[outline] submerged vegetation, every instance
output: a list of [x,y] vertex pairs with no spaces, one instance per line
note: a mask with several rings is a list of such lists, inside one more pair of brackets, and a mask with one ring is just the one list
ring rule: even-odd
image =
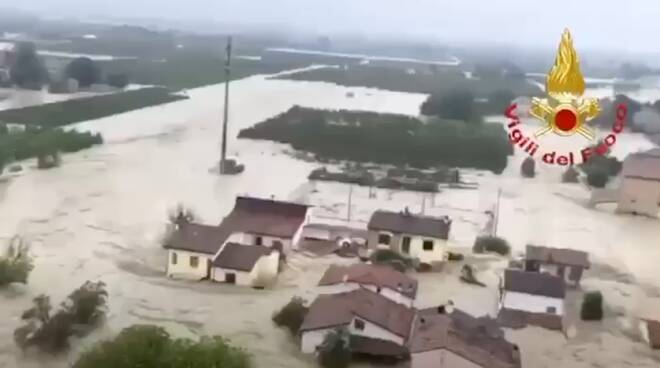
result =
[[12,283],[21,283],[26,284],[30,273],[33,268],[33,261],[29,254],[29,245],[20,237],[16,236],[11,239],[4,256],[0,256],[0,288]]
[[507,135],[502,126],[495,124],[483,124],[471,125],[456,121],[436,120],[425,122],[410,116],[345,110],[335,111],[311,109],[294,106],[288,111],[240,132],[238,138],[264,139],[291,144],[294,149],[311,152],[320,160],[328,159],[345,160],[426,168],[441,165],[456,167],[468,167],[491,170],[496,173],[501,173],[507,164],[507,156],[512,154],[512,148]]
[[103,140],[100,134],[94,134],[87,132],[67,131],[60,129],[41,129],[28,126],[25,130],[21,132],[0,134],[0,173],[2,173],[4,166],[14,161],[37,157],[39,160],[39,168],[47,168],[49,163],[57,164],[60,152],[75,152],[98,144],[102,144]]
[[248,368],[253,366],[250,355],[242,349],[234,347],[224,338],[217,336],[204,336],[198,341],[186,339],[174,339],[161,327],[150,325],[134,325],[123,330],[113,339],[98,343],[89,350],[83,353],[73,366],[75,368],[117,368],[121,367],[132,368],[142,367],[175,368],[215,367],[222,368]]
[[73,99],[59,102],[8,110],[0,111],[0,122],[39,126],[44,128],[61,126],[78,122],[96,119],[133,110],[180,100],[187,97],[173,94],[167,88],[157,87],[136,90],[77,99]]

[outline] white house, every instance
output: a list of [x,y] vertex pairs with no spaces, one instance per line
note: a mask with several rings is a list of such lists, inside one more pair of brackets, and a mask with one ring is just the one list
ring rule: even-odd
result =
[[314,353],[319,345],[321,345],[326,334],[338,328],[346,328],[351,335],[392,343],[398,346],[405,346],[409,336],[415,310],[394,302],[383,296],[363,288],[345,293],[321,295],[312,303],[300,329],[301,337],[301,350],[305,353]]
[[224,243],[228,235],[228,231],[217,226],[212,226],[194,223],[189,222],[183,219],[179,219],[165,241],[164,247],[168,250],[167,255],[167,262],[166,273],[168,277],[198,280],[211,278],[211,263],[215,255]]
[[368,243],[371,248],[388,248],[401,254],[413,258],[417,258],[423,263],[431,265],[446,261],[448,256],[447,244],[452,220],[448,217],[432,217],[413,214],[406,210],[401,212],[375,211],[368,224],[370,234]]
[[527,245],[525,257],[525,270],[529,271],[550,273],[563,279],[569,284],[575,286],[579,285],[584,270],[590,268],[588,253],[580,251],[564,248],[553,248],[541,246]]
[[459,310],[451,310],[443,308],[420,310],[415,319],[409,344],[410,368],[521,368],[521,358],[518,346],[507,341],[504,337],[504,333],[495,320],[488,317],[482,317],[476,318]]
[[221,249],[212,261],[212,281],[221,282],[246,286],[264,287],[270,284],[276,279],[278,272],[280,253],[268,247],[249,245],[228,242],[223,245]]
[[505,269],[503,284],[501,290],[500,308],[516,310],[534,313],[543,313],[559,315],[564,315],[565,284],[563,279],[551,274],[547,273],[528,272],[514,269]]
[[417,295],[418,281],[406,275],[387,266],[370,265],[361,263],[348,266],[341,266],[331,265],[326,271],[318,284],[318,292],[324,294],[330,294],[343,293],[363,288],[382,295],[387,298],[406,307],[412,307]]
[[632,154],[623,161],[622,176],[618,193],[618,201],[617,212],[639,214],[653,217],[657,217],[659,209],[660,199],[660,149],[656,148],[645,152]]
[[232,229],[232,240],[243,244],[265,246],[280,250],[285,253],[292,249],[296,249],[301,238],[304,225],[309,222],[311,216],[310,208],[306,205],[289,202],[238,196],[232,211],[223,221],[221,225]]

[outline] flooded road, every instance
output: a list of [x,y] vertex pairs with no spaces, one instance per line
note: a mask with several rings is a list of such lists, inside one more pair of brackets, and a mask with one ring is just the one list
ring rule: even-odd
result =
[[[312,260],[300,255],[293,256],[276,289],[261,291],[214,284],[174,281],[164,278],[165,254],[159,244],[169,210],[180,202],[193,209],[204,222],[217,223],[232,208],[235,195],[246,194],[283,199],[302,198],[317,206],[315,216],[338,221],[346,217],[348,185],[324,183],[306,185],[308,172],[319,165],[294,159],[283,152],[288,146],[267,142],[230,139],[229,153],[237,155],[246,165],[244,174],[234,177],[219,177],[211,172],[218,161],[223,86],[210,86],[188,91],[190,99],[79,124],[77,128],[102,132],[108,144],[64,157],[62,168],[38,172],[29,161],[27,171],[20,176],[0,183],[0,242],[18,233],[31,241],[36,266],[26,287],[17,286],[0,293],[0,367],[65,367],[79,350],[134,323],[158,323],[181,337],[220,333],[253,353],[258,367],[304,368],[316,366],[312,359],[301,355],[286,333],[272,326],[271,315],[295,294],[313,298],[313,287],[328,264],[338,261],[332,257]],[[483,211],[493,205],[498,187],[502,189],[500,235],[508,238],[518,252],[530,241],[591,251],[596,261],[633,276],[650,287],[660,288],[659,248],[660,225],[657,220],[615,216],[609,208],[586,209],[587,190],[579,186],[559,184],[561,168],[538,165],[539,176],[532,180],[519,178],[519,164],[524,157],[518,150],[509,167],[500,178],[488,173],[469,173],[482,184],[479,190],[451,190],[432,196],[378,190],[376,198],[369,198],[366,188],[354,188],[351,222],[361,227],[376,208],[423,210],[429,214],[448,214],[454,218],[451,244],[467,251],[485,220]],[[416,114],[426,95],[389,92],[363,88],[348,88],[330,84],[276,80],[256,76],[232,83],[229,137],[235,137],[239,130],[282,112],[296,104],[311,107]],[[54,304],[87,279],[106,281],[109,292],[109,321],[102,330],[78,344],[68,357],[44,362],[23,356],[16,350],[11,334],[19,324],[19,316],[36,294],[49,293]],[[503,267],[502,261],[484,265],[483,274],[491,288],[464,287],[453,277],[441,274],[420,274],[420,306],[429,306],[454,298],[457,306],[476,314],[493,313],[497,267]],[[550,366],[558,351],[579,351],[583,345],[567,346],[562,341],[546,345],[527,336],[531,350],[539,343],[541,352],[530,357],[533,368]],[[648,144],[644,137],[629,135],[621,149],[633,151]],[[625,286],[605,284],[597,274],[584,280],[587,286],[596,285],[606,292]],[[649,289],[630,284],[628,304]],[[633,363],[648,364],[650,357],[630,358]],[[624,337],[608,334],[608,344]],[[347,91],[354,91],[355,98],[346,98]],[[621,367],[615,363],[601,367]],[[604,346],[595,344],[593,352]],[[629,354],[620,350],[622,359]]]

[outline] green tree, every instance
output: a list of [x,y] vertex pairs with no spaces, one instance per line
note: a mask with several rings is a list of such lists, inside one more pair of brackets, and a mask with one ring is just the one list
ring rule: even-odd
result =
[[16,282],[25,284],[33,267],[33,261],[29,254],[29,246],[20,236],[14,236],[11,240],[4,256],[5,257],[0,257],[0,287]]
[[475,109],[474,94],[468,90],[452,90],[440,96],[433,94],[421,105],[421,114],[430,116],[434,115],[444,119],[459,120],[467,122],[471,122],[480,121]]
[[350,345],[350,334],[346,329],[342,328],[327,333],[322,343],[319,348],[318,355],[318,360],[320,365],[325,368],[346,368],[350,363],[352,356]]
[[88,87],[92,84],[98,83],[101,79],[101,71],[97,64],[94,61],[87,57],[79,57],[70,62],[66,67],[65,74],[70,78],[77,80],[80,87]]
[[478,254],[486,252],[494,252],[499,254],[505,256],[510,254],[510,246],[506,240],[502,238],[494,236],[481,236],[477,238],[473,246],[473,252]]
[[587,183],[591,186],[597,188],[604,188],[609,181],[609,177],[606,169],[596,167],[590,170],[587,174]]
[[562,175],[562,182],[567,183],[577,183],[578,181],[579,174],[577,170],[572,166],[571,166],[567,168],[567,169]]
[[274,314],[272,318],[273,322],[278,326],[287,328],[292,335],[296,336],[309,310],[305,305],[305,301],[299,297],[293,297],[282,309]]
[[515,94],[510,90],[501,89],[495,91],[489,95],[488,99],[488,103],[490,107],[490,112],[499,114],[503,114],[504,112],[510,105],[515,98]]
[[128,75],[121,73],[114,73],[112,74],[108,74],[106,78],[106,83],[111,86],[118,88],[124,88],[129,84],[129,80]]
[[589,292],[584,295],[583,301],[581,309],[581,318],[588,321],[593,320],[602,320],[603,316],[603,299],[602,294],[598,291],[593,292]]
[[173,339],[163,328],[149,325],[135,325],[122,330],[114,339],[101,342],[82,354],[73,366],[73,368],[172,368],[250,368],[252,364],[251,357],[243,350],[230,345],[228,340],[217,336],[211,337],[202,337],[198,342],[187,339]]
[[10,70],[10,77],[13,83],[22,88],[35,89],[41,89],[44,84],[48,82],[48,72],[42,61],[38,56],[35,44],[30,42],[25,42],[17,44],[16,55],[16,59]]
[[536,172],[535,171],[535,162],[533,158],[532,157],[528,157],[522,162],[521,167],[521,175],[526,178],[531,178],[535,177]]

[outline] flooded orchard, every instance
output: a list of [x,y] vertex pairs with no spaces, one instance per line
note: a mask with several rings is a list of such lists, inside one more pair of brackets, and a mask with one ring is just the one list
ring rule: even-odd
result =
[[[256,76],[233,83],[230,113],[230,154],[237,155],[247,167],[243,175],[222,178],[213,172],[219,157],[222,86],[211,86],[187,91],[191,99],[78,124],[77,128],[102,132],[106,145],[63,157],[64,164],[55,170],[37,171],[31,161],[21,175],[0,181],[0,241],[19,234],[31,242],[36,264],[27,286],[15,286],[2,292],[0,308],[0,367],[65,367],[84,348],[135,323],[159,323],[177,336],[222,335],[253,353],[258,367],[306,368],[316,366],[312,358],[300,354],[294,340],[271,323],[271,314],[296,294],[309,298],[326,265],[343,260],[332,257],[313,259],[298,253],[292,256],[275,289],[262,291],[216,284],[176,281],[165,278],[165,253],[160,244],[169,211],[180,202],[193,209],[204,222],[217,224],[232,207],[237,194],[309,201],[319,219],[339,221],[347,216],[348,185],[325,183],[307,184],[307,174],[319,165],[291,158],[285,145],[262,141],[235,140],[238,130],[284,111],[296,104],[309,107],[355,109],[416,115],[426,95],[399,93],[360,88],[346,88],[330,84],[285,81]],[[519,168],[525,153],[518,150],[503,175],[469,171],[468,176],[481,184],[479,190],[447,190],[433,196],[380,190],[370,199],[367,188],[353,187],[351,222],[363,227],[372,211],[379,208],[399,210],[405,206],[431,214],[447,214],[454,218],[451,239],[452,245],[467,251],[486,220],[483,212],[494,204],[498,188],[502,189],[499,235],[507,238],[518,252],[530,241],[589,251],[596,266],[584,277],[584,289],[602,289],[610,315],[602,327],[583,326],[575,339],[567,340],[558,334],[531,328],[513,333],[523,352],[524,364],[531,367],[555,367],[559,356],[562,367],[648,367],[660,360],[628,333],[624,325],[641,298],[659,292],[660,274],[658,269],[660,225],[657,220],[615,215],[610,208],[587,209],[588,190],[578,184],[560,184],[561,167],[538,165],[537,179],[520,179]],[[76,344],[69,356],[58,360],[23,357],[11,337],[31,299],[45,292],[57,303],[86,280],[103,280],[109,287],[109,317],[104,329]],[[439,274],[420,274],[420,306],[428,306],[453,299],[457,306],[475,314],[495,313],[497,276],[507,262],[488,257],[474,260],[488,288],[461,285],[451,269]],[[625,133],[618,144],[617,155],[651,146],[644,137]]]

